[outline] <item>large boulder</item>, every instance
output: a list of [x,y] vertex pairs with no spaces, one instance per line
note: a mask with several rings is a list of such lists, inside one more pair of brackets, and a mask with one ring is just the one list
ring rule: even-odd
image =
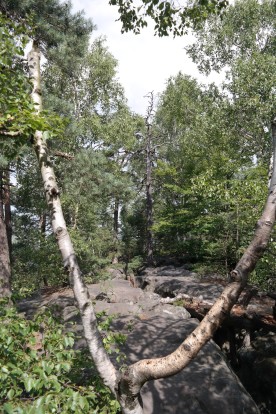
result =
[[[180,373],[172,377],[147,383],[142,390],[142,395],[145,414],[255,414],[259,413],[257,406],[227,364],[221,352],[211,340],[200,352],[196,358]],[[176,349],[187,335],[197,326],[198,322],[193,319],[186,320],[174,318],[169,315],[161,314],[142,320],[136,324],[127,339],[127,343],[124,350],[130,363],[133,363],[143,358],[148,358],[164,356]]]

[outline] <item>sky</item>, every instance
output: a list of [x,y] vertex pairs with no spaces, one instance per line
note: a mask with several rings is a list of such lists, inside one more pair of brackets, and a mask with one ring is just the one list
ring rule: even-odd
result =
[[[118,61],[118,78],[125,90],[126,97],[129,105],[132,111],[144,115],[146,111],[148,100],[145,96],[150,92],[154,92],[156,96],[164,90],[169,77],[176,75],[180,71],[186,74],[197,78],[201,82],[206,82],[206,78],[199,74],[196,66],[187,56],[184,49],[185,45],[192,41],[192,35],[177,38],[169,37],[160,38],[154,35],[152,27],[144,28],[139,35],[128,33],[121,34],[121,23],[116,21],[118,18],[117,7],[108,5],[108,0],[72,0],[73,12],[84,10],[87,17],[91,17],[97,29],[92,36],[92,39],[101,36],[105,36],[107,41],[106,44],[112,54]],[[207,81],[213,81],[217,79],[211,75]]]

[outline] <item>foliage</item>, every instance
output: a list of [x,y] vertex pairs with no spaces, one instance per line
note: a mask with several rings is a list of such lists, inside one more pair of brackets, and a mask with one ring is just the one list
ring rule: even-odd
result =
[[70,47],[74,45],[76,51],[82,51],[82,45],[84,40],[88,42],[90,34],[94,27],[91,20],[85,18],[82,12],[72,14],[72,6],[70,2],[61,2],[57,0],[49,0],[46,2],[43,0],[2,0],[0,6],[0,11],[11,18],[12,20],[21,24],[27,21],[29,27],[31,27],[32,38],[39,42],[42,48],[44,56],[48,59],[54,54],[56,59],[58,54],[61,63],[64,59],[67,63],[70,58],[66,53]]
[[188,261],[218,269],[226,273],[231,270],[249,242],[262,205],[266,195],[266,170],[261,163],[257,165],[252,162],[251,153],[246,151],[241,147],[240,138],[229,125],[229,101],[212,85],[208,88],[198,85],[194,79],[180,74],[170,80],[165,91],[161,97],[156,116],[156,121],[170,143],[161,149],[155,173],[156,200],[154,230],[159,254],[182,256]]
[[250,149],[258,160],[268,162],[270,151],[271,122],[275,115],[276,93],[275,95],[276,69],[275,51],[276,43],[276,15],[275,2],[271,0],[247,0],[243,1],[237,1],[228,8],[222,21],[214,16],[209,18],[199,31],[195,32],[196,42],[188,47],[188,52],[203,73],[208,73],[212,70],[221,71],[222,69],[226,70],[227,80],[223,86],[231,98],[231,105],[229,113],[229,126],[242,137],[241,146],[246,150]]
[[212,70],[219,71],[228,65],[230,65],[242,56],[247,61],[252,54],[260,53],[264,55],[273,55],[275,52],[275,4],[274,0],[237,0],[228,7],[222,19],[217,16],[210,16],[195,33],[196,38],[196,42],[187,48],[191,56],[203,73],[208,73]]
[[[45,310],[32,321],[28,321],[18,314],[15,309],[2,306],[0,316],[0,405],[3,413],[12,413],[31,414],[60,412],[67,413],[81,412],[86,413],[116,413],[119,407],[110,392],[101,382],[87,353],[73,349],[75,339],[72,333],[64,333],[64,328]],[[109,353],[114,343],[121,344],[124,338],[114,336],[110,330],[110,318],[106,318],[100,325],[100,329],[108,332],[103,335]],[[91,368],[86,365],[89,359]]]
[[110,0],[109,4],[117,6],[122,24],[122,32],[132,31],[137,34],[144,27],[148,25],[148,18],[152,19],[155,25],[154,27],[155,33],[161,36],[167,36],[171,32],[176,36],[181,36],[186,33],[188,28],[195,27],[208,17],[209,14],[216,14],[220,15],[228,4],[228,0],[206,0],[190,1],[182,2],[155,0],[141,0],[135,3],[131,0]]
[[[69,230],[74,242],[75,248],[81,264],[84,275],[95,277],[100,268],[110,263],[113,250],[114,251],[116,242],[113,232],[113,224],[114,220],[113,213],[115,198],[119,197],[122,202],[128,198],[129,190],[129,180],[126,174],[118,174],[116,164],[113,160],[106,157],[102,152],[90,150],[82,150],[69,165],[64,181],[64,192],[62,198],[68,220]],[[75,174],[78,169],[79,173]]]
[[145,205],[145,201],[141,197],[137,197],[136,201],[133,205],[125,206],[123,207],[121,212],[122,228],[121,236],[122,240],[122,258],[128,265],[134,271],[138,269],[141,265],[145,254],[146,226]]
[[58,117],[47,113],[43,113],[38,116],[34,111],[34,107],[30,97],[30,85],[26,75],[22,61],[24,57],[24,50],[29,38],[30,32],[25,24],[18,24],[7,18],[0,11],[0,64],[1,68],[0,77],[0,144],[1,152],[0,165],[18,156],[23,152],[25,147],[31,144],[30,137],[37,129],[51,130],[53,136],[62,130],[62,123]]
[[[138,268],[145,253],[146,233],[144,193],[145,175],[145,140],[145,124],[142,118],[132,114],[126,104],[123,90],[117,78],[117,63],[101,37],[88,46],[88,36],[94,26],[82,14],[72,15],[70,5],[53,0],[45,4],[32,0],[16,1],[6,0],[1,2],[2,48],[3,71],[0,75],[0,125],[1,165],[16,157],[17,183],[13,191],[14,239],[13,284],[16,289],[36,289],[44,283],[63,284],[65,277],[50,229],[50,218],[47,214],[41,185],[34,158],[28,153],[29,137],[35,129],[49,130],[48,145],[60,188],[65,216],[84,275],[91,282],[103,277],[103,268],[115,259],[121,259],[134,269]],[[271,0],[245,0],[226,7],[226,2],[191,2],[177,8],[175,2],[144,1],[137,3],[121,1],[111,1],[120,7],[121,18],[125,20],[124,30],[138,30],[146,24],[146,15],[154,20],[156,33],[162,35],[183,33],[189,24],[196,24],[198,42],[189,48],[189,52],[202,71],[227,67],[228,77],[221,91],[213,85],[204,87],[191,78],[180,74],[168,80],[165,91],[160,98],[155,118],[152,123],[152,148],[155,251],[157,255],[181,256],[203,267],[220,268],[226,273],[241,255],[252,233],[266,190],[266,167],[270,153],[270,123],[275,111],[275,9]],[[30,37],[38,40],[46,58],[42,75],[44,100],[49,111],[39,118],[34,114],[22,59],[24,46]],[[257,278],[265,281],[265,273],[272,276],[265,257],[256,271]],[[62,130],[59,116],[66,121],[66,128]],[[40,223],[43,217],[45,222],[43,231]],[[16,134],[13,138],[3,133]],[[219,9],[225,13],[222,20]],[[54,156],[59,152],[63,157]]]
[[[188,48],[188,52],[203,73],[208,73],[212,70],[220,71],[226,70],[226,80],[222,86],[228,98],[224,109],[227,122],[227,128],[236,143],[236,153],[240,160],[239,172],[233,178],[241,179],[241,187],[239,191],[234,193],[241,216],[238,227],[242,226],[243,241],[237,251],[239,257],[250,234],[249,230],[257,218],[256,213],[264,198],[266,189],[264,184],[267,180],[264,167],[268,165],[271,154],[271,122],[275,117],[276,96],[275,91],[276,74],[275,45],[276,34],[275,17],[275,2],[270,0],[247,0],[234,2],[227,8],[222,20],[215,16],[210,16],[202,26],[195,34],[196,42]],[[270,250],[258,264],[252,279],[254,283],[258,282],[263,288],[272,289],[275,284],[274,268],[273,263],[274,248],[271,242]],[[233,152],[227,164],[233,166]],[[245,237],[247,227],[249,235]],[[246,204],[251,211],[245,209]],[[263,184],[259,181],[262,176]],[[233,223],[231,218],[231,227]]]

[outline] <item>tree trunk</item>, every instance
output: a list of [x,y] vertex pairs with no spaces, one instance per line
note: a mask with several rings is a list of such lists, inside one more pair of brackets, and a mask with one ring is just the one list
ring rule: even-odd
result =
[[[46,213],[44,210],[40,215],[39,223],[40,237],[41,238],[40,243],[40,248],[42,248],[43,244],[44,240],[45,242],[46,230]],[[44,286],[49,286],[48,282],[47,277],[44,273],[42,277]]]
[[151,92],[147,117],[146,120],[147,131],[146,140],[146,261],[148,266],[153,266],[154,262],[153,249],[153,233],[152,229],[153,223],[153,209],[152,186],[152,141],[150,119],[152,115],[153,109],[153,95]]
[[150,136],[146,139],[148,140],[147,147],[147,167],[146,176],[147,174],[146,183],[146,213],[147,217],[146,221],[147,225],[147,243],[146,247],[147,263],[148,266],[152,266],[154,262],[153,255],[153,234],[152,230],[153,222],[153,211],[152,188],[152,175],[151,146],[151,141]]
[[113,221],[114,241],[114,255],[112,259],[112,264],[117,264],[118,262],[118,243],[119,237],[118,239],[119,225],[119,201],[118,197],[115,197],[114,208],[113,217]]
[[9,297],[11,296],[11,289],[10,282],[11,276],[10,259],[8,241],[5,220],[4,216],[3,199],[3,172],[4,171],[0,170],[0,298]]
[[11,202],[10,193],[11,195],[10,188],[10,173],[9,169],[5,169],[5,180],[3,185],[4,195],[4,202],[5,222],[9,252],[10,259],[11,261],[12,247],[12,225],[11,206]]
[[[142,360],[130,366],[122,373],[116,370],[104,349],[98,329],[94,311],[87,288],[82,281],[81,274],[63,216],[58,189],[51,162],[48,156],[48,151],[43,132],[37,130],[34,137],[34,145],[41,171],[48,205],[50,209],[53,231],[57,240],[64,264],[68,271],[71,284],[79,307],[84,329],[84,333],[91,355],[104,382],[118,398],[124,414],[143,414],[140,392],[143,385],[150,380],[167,377],[178,373],[190,362],[213,335],[216,330],[221,324],[237,300],[247,281],[248,274],[253,270],[258,260],[262,255],[268,243],[275,218],[276,201],[276,182],[275,159],[276,124],[273,124],[274,152],[274,169],[268,198],[262,215],[258,223],[253,240],[236,267],[231,274],[231,282],[225,289],[222,294],[199,325],[182,343],[174,352],[164,357],[152,359]],[[28,56],[28,61],[31,80],[33,84],[32,98],[37,105],[37,112],[41,110],[39,51],[38,45],[34,43],[31,51]]]
[[[80,312],[84,329],[84,334],[88,344],[89,349],[99,373],[104,382],[111,390],[116,395],[115,389],[117,380],[117,374],[115,368],[111,362],[109,357],[104,348],[98,328],[95,314],[87,287],[83,283],[78,263],[66,225],[63,214],[60,199],[59,191],[51,161],[48,154],[48,149],[43,131],[36,131],[34,135],[34,146],[42,176],[46,198],[50,211],[52,226],[62,257],[64,265],[68,272],[69,278]],[[28,65],[30,77],[32,84],[32,99],[36,106],[37,113],[41,113],[42,107],[40,76],[40,51],[38,43],[34,41],[32,48],[28,55]]]
[[[243,290],[247,282],[248,276],[254,269],[258,261],[262,256],[269,242],[272,229],[275,221],[276,205],[276,119],[272,124],[273,152],[273,174],[271,180],[269,194],[261,217],[257,224],[254,236],[252,241],[235,268],[231,273],[231,282],[225,289],[199,325],[182,343],[174,352],[164,357],[152,359],[141,360],[129,367],[125,372],[120,384],[123,390],[133,402],[139,405],[139,401],[138,397],[143,384],[150,380],[168,377],[177,373],[187,366],[192,359],[194,359],[200,350],[212,337],[216,330],[227,316]],[[140,412],[137,407],[137,411],[127,411],[125,412],[138,414]]]

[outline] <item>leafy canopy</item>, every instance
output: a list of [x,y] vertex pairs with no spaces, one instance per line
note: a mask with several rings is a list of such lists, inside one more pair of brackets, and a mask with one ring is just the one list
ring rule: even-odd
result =
[[168,36],[170,32],[175,36],[180,36],[186,33],[188,28],[193,27],[197,27],[199,23],[205,20],[209,15],[214,13],[220,15],[228,4],[228,0],[195,0],[178,2],[180,1],[141,0],[133,2],[132,0],[110,0],[109,4],[118,6],[118,11],[120,15],[119,19],[122,23],[122,32],[132,31],[137,34],[140,33],[140,30],[148,25],[148,18],[152,19],[155,24],[154,29],[156,34],[160,36]]

